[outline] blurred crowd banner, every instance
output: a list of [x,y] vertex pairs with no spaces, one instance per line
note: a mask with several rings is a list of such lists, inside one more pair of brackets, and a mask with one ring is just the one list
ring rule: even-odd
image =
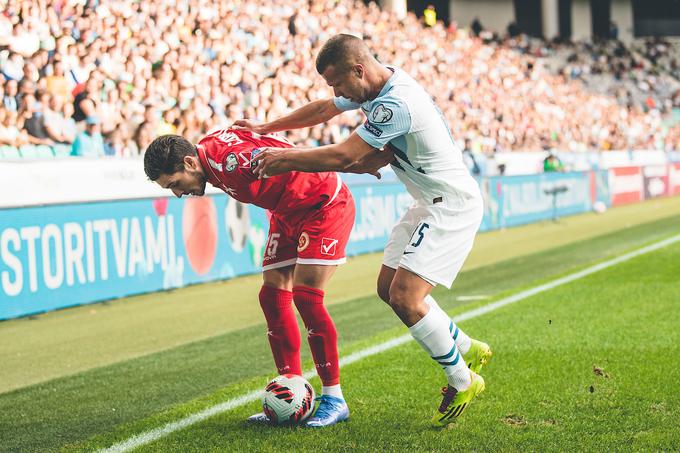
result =
[[[267,213],[261,209],[241,204],[221,193],[202,197],[181,199],[153,196],[135,200],[76,202],[0,209],[0,319],[13,318],[55,309],[259,272],[269,224]],[[680,194],[680,164],[624,167],[606,170],[514,176],[496,176],[480,180],[486,208],[482,229],[489,230],[544,220],[591,210],[599,203],[603,207],[640,201],[652,197]],[[392,228],[412,200],[391,172],[381,180],[365,175],[345,175],[357,203],[357,216],[347,253],[353,255],[382,250]],[[80,197],[87,197],[87,186],[80,186]],[[157,189],[147,180],[149,192]]]
[[519,225],[589,211],[597,200],[609,205],[609,195],[606,171],[591,172],[548,173],[535,175],[513,176],[499,176],[484,179],[481,184],[485,197],[485,215],[482,229],[487,230]]

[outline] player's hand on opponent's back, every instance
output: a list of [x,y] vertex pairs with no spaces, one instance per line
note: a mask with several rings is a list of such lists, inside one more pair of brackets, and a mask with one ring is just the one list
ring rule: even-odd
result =
[[286,164],[287,162],[283,154],[289,149],[285,148],[264,147],[259,149],[256,155],[251,158],[251,166],[253,169],[253,173],[260,179],[278,175],[290,171]]
[[253,121],[245,119],[241,119],[235,121],[230,128],[237,130],[248,130],[254,132],[258,134],[265,134],[268,132],[263,124],[258,124]]

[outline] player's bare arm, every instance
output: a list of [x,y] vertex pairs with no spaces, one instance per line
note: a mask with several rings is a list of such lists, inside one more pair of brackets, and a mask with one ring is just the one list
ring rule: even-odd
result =
[[249,120],[242,119],[235,122],[232,127],[235,129],[247,129],[260,134],[270,133],[294,129],[309,127],[326,122],[338,114],[343,113],[335,105],[333,99],[313,101],[312,102],[282,117],[267,123],[257,124]]
[[383,150],[373,149],[373,151],[365,155],[356,163],[345,170],[346,173],[368,173],[380,179],[381,177],[379,170],[389,164],[394,160],[394,152],[388,145]]
[[389,150],[382,151],[374,148],[359,137],[356,133],[352,133],[347,140],[339,144],[334,144],[313,148],[263,148],[253,160],[255,165],[254,173],[260,178],[272,176],[292,171],[314,172],[331,171],[358,173],[367,173],[376,174],[378,169],[383,167],[393,160],[393,153]]

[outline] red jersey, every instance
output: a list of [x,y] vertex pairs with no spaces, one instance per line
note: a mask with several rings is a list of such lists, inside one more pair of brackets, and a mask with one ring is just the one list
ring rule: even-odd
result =
[[224,191],[237,200],[264,208],[276,213],[281,213],[322,207],[336,197],[342,186],[342,182],[335,172],[305,173],[295,171],[259,180],[254,174],[251,161],[261,147],[293,147],[291,143],[281,136],[269,134],[261,135],[247,130],[219,129],[202,138],[197,146],[199,159],[210,183]]

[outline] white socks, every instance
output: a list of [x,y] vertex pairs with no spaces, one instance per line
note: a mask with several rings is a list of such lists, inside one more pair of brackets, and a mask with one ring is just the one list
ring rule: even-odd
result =
[[342,393],[340,384],[336,384],[338,385],[328,386],[322,386],[322,395],[324,395],[336,397],[344,400],[344,398],[343,393]]
[[471,384],[471,377],[470,372],[454,341],[450,330],[451,320],[441,309],[437,310],[431,305],[428,313],[409,329],[412,336],[431,357],[443,367],[450,385],[460,391],[464,390]]
[[[451,334],[454,340],[457,347],[461,354],[465,354],[469,351],[471,344],[471,339],[461,330],[460,330],[451,319],[450,328]],[[424,300],[430,307],[440,311],[446,316],[448,316],[439,306],[436,301],[431,295],[427,295]]]

